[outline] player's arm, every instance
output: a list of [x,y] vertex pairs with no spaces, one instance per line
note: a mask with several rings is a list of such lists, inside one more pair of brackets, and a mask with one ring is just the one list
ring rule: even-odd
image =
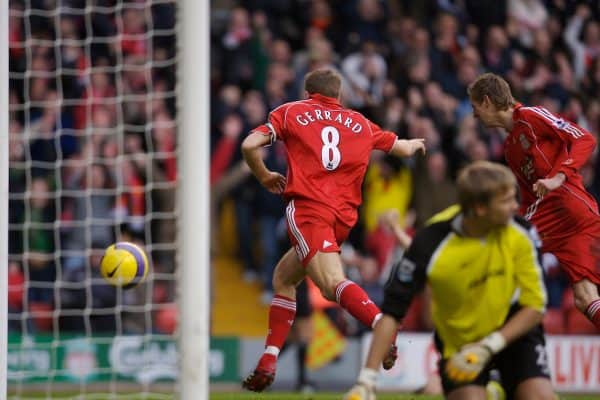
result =
[[476,378],[490,361],[491,357],[503,350],[509,344],[527,333],[542,321],[542,312],[530,306],[523,306],[498,330],[491,333],[481,340],[477,342],[464,345],[460,350],[451,356],[446,364],[445,373],[449,378],[458,383],[465,383],[470,382]]
[[272,141],[272,134],[267,130],[270,128],[264,125],[252,131],[242,142],[241,149],[243,156],[250,169],[254,175],[263,186],[272,193],[279,194],[284,191],[286,183],[286,178],[282,175],[276,172],[270,171],[266,166],[263,160],[263,147],[269,145]]
[[388,153],[397,157],[409,157],[413,155],[419,151],[424,155],[426,151],[425,144],[425,139],[420,138],[418,139],[408,139],[410,140],[402,139],[397,139]]
[[533,189],[538,196],[542,196],[551,191],[559,187],[580,169],[588,160],[596,146],[596,139],[589,132],[575,124],[564,120],[544,110],[537,108],[533,108],[527,111],[525,115],[532,120],[536,135],[545,136],[554,141],[559,140],[565,145],[566,151],[562,152],[556,160],[553,167],[546,177],[537,181],[534,185]]
[[387,152],[392,155],[399,157],[410,157],[420,150],[424,155],[426,151],[425,144],[425,139],[398,139],[396,134],[394,132],[382,130],[378,125],[368,120],[367,119],[373,138],[373,148]]

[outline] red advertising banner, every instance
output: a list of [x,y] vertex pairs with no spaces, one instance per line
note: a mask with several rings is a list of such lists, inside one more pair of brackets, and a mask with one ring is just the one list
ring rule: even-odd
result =
[[[546,354],[540,352],[540,357],[548,357],[547,361],[540,358],[539,363],[549,362],[554,386],[558,392],[569,392],[600,393],[600,336],[553,336],[547,335]],[[378,388],[384,390],[396,390],[411,391],[423,387],[431,375],[437,373],[437,364],[438,356],[433,344],[431,334],[407,334],[398,335],[397,343],[399,350],[399,357],[395,367],[388,371],[382,371],[378,381]],[[370,335],[366,335],[363,339],[363,359],[366,355],[370,341]]]

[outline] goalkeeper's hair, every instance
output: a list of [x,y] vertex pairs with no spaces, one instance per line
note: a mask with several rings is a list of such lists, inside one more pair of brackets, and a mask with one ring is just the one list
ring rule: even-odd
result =
[[462,210],[468,214],[476,205],[487,205],[495,195],[502,193],[511,188],[516,187],[516,179],[510,169],[504,165],[487,161],[476,161],[463,168],[459,173],[457,181],[458,200]]
[[484,73],[468,86],[467,91],[471,101],[477,104],[481,104],[483,101],[485,96],[487,96],[493,105],[499,110],[507,110],[515,105],[516,101],[513,96],[508,82],[498,75],[491,73]]
[[328,68],[321,68],[323,69],[318,69],[309,73],[305,76],[304,85],[305,90],[310,94],[317,93],[327,97],[338,98],[340,94],[342,81],[341,76],[335,70]]

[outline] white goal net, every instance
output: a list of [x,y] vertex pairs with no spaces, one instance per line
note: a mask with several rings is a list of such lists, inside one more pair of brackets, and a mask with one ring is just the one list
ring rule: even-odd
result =
[[[8,355],[8,398],[154,399],[175,398],[179,359],[176,343],[177,202],[178,156],[176,85],[176,5],[174,0],[9,0],[9,164]],[[137,243],[147,251],[151,266],[146,282],[133,290],[115,289],[100,277],[98,268],[103,249],[112,243],[124,240]]]

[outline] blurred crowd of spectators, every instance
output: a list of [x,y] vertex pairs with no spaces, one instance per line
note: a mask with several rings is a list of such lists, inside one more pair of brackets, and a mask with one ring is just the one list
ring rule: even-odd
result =
[[[175,1],[64,0],[59,2],[43,0],[10,0],[9,30],[10,96],[9,327],[14,331],[143,332],[167,330],[169,325],[154,323],[165,318],[163,311],[172,299],[175,235],[176,136],[175,115]],[[117,240],[130,240],[145,246],[153,262],[154,279],[148,285],[120,294],[100,278],[98,267],[103,249]],[[154,311],[151,322],[144,313]],[[151,309],[149,303],[158,305]]]
[[[260,188],[243,164],[239,144],[249,130],[265,121],[268,111],[281,104],[301,98],[304,73],[322,67],[336,68],[344,77],[343,103],[404,138],[427,138],[428,156],[400,161],[381,155],[374,156],[365,181],[361,219],[341,253],[348,264],[348,273],[367,287],[373,299],[382,299],[381,284],[389,267],[410,239],[409,235],[435,213],[457,201],[453,181],[458,168],[471,161],[483,159],[503,162],[503,149],[501,132],[484,128],[474,120],[465,90],[469,83],[486,70],[506,77],[517,99],[527,104],[541,105],[597,135],[600,130],[600,10],[598,1],[546,0],[429,0],[425,1],[383,0],[216,0],[211,2],[211,148],[212,154],[211,181],[217,214],[224,198],[231,198],[235,205],[240,259],[246,281],[261,280],[264,286],[263,300],[269,303],[271,273],[282,251],[278,244],[285,238],[282,200]],[[574,309],[566,281],[552,255],[544,255],[551,311],[550,332],[585,332],[590,329]],[[600,195],[600,158],[596,153],[582,171],[587,189],[598,199]],[[285,151],[277,144],[264,150],[268,167],[285,172]],[[426,312],[411,319],[412,329],[428,329]]]
[[[429,217],[455,201],[454,176],[462,164],[479,159],[502,161],[502,139],[497,131],[483,129],[472,117],[465,88],[480,72],[491,71],[507,77],[519,101],[543,106],[597,134],[600,130],[600,30],[598,1],[546,0],[388,0],[212,0],[211,5],[211,188],[215,216],[226,198],[234,203],[240,256],[246,281],[262,281],[265,301],[271,296],[270,276],[286,242],[282,199],[261,189],[242,162],[239,144],[249,129],[264,122],[270,109],[301,96],[304,73],[326,66],[339,70],[344,78],[344,103],[402,137],[426,137],[428,156],[402,161],[376,155],[366,177],[361,218],[342,252],[350,276],[363,284],[375,300],[382,298],[381,284],[391,263],[398,257],[414,229],[420,228]],[[175,1],[101,0],[88,1],[11,0],[9,22],[10,69],[9,326],[14,331],[169,332],[174,327],[173,298],[175,237],[176,137],[175,112]],[[153,262],[153,276],[148,285],[119,294],[100,280],[97,268],[102,249],[117,240],[130,240],[145,245]],[[551,308],[557,310],[556,331],[572,331],[569,311],[574,307],[566,283],[552,255],[545,255]],[[596,154],[582,170],[587,188],[598,198],[600,191],[600,159]],[[268,167],[283,173],[287,159],[280,143],[264,150]],[[410,323],[415,330],[428,328],[426,313],[415,312]]]

